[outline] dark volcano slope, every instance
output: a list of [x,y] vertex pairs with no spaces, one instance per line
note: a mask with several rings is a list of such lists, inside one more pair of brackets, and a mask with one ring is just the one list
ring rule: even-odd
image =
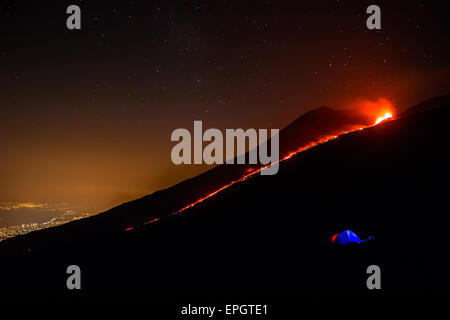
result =
[[[102,247],[104,242],[108,243],[110,237],[115,237],[117,233],[121,233],[126,227],[141,225],[148,221],[169,214],[206,195],[220,187],[242,177],[250,167],[256,168],[257,166],[234,164],[236,165],[220,165],[206,172],[167,189],[161,190],[137,200],[125,203],[95,216],[85,219],[72,222],[56,228],[34,232],[32,244],[35,250],[58,246],[64,248],[85,242],[92,246]],[[280,154],[285,155],[325,136],[334,135],[367,124],[367,119],[357,115],[351,110],[338,110],[326,107],[321,107],[303,114],[280,132]],[[20,237],[9,239],[0,243],[0,252],[12,247],[26,249],[30,247],[30,234]],[[60,240],[55,243],[55,237]]]
[[[106,236],[99,246],[82,240],[62,248],[57,244],[64,241],[65,233],[48,231],[47,247],[39,246],[39,233],[29,235],[2,248],[3,257],[0,272],[3,293],[51,295],[151,295],[155,296],[206,295],[289,295],[330,294],[439,294],[447,292],[448,251],[449,247],[447,227],[450,135],[449,131],[450,105],[418,113],[364,130],[348,134],[305,152],[282,163],[276,176],[256,176],[242,183],[237,184],[202,203],[176,216],[170,216],[135,230]],[[376,238],[362,246],[339,248],[329,246],[331,234],[350,228],[363,238],[371,235]],[[65,286],[66,278],[65,270],[70,263],[81,266],[83,290],[76,292],[68,291]],[[366,267],[373,264],[380,265],[382,274],[382,290],[374,292],[366,289]],[[29,253],[24,245],[32,247]]]

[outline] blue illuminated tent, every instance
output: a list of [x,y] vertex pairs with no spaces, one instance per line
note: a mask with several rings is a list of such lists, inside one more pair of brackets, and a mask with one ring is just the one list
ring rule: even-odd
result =
[[331,238],[331,242],[336,245],[347,245],[351,243],[355,243],[358,244],[362,242],[360,238],[352,231],[348,230],[346,230],[336,234]]

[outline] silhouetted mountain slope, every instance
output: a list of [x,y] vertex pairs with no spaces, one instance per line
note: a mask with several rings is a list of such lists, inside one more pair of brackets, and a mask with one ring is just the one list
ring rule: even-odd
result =
[[[446,222],[448,183],[450,176],[449,132],[450,104],[419,112],[360,131],[347,134],[282,162],[276,176],[255,176],[231,187],[202,203],[175,216],[166,215],[158,221],[127,232],[101,232],[94,238],[88,234],[69,244],[66,239],[77,230],[95,230],[92,226],[106,221],[107,214],[61,227],[32,234],[0,243],[0,252],[5,262],[0,268],[3,288],[20,294],[24,288],[33,294],[57,294],[166,295],[282,295],[359,293],[364,294],[420,294],[445,293],[447,289],[446,273],[448,269],[447,253],[449,248]],[[201,175],[175,187],[115,208],[110,212],[114,223],[128,224],[126,211],[148,215],[183,204],[183,199],[194,196]],[[351,229],[363,238],[372,235],[375,239],[363,246],[344,248],[329,247],[329,236],[344,229]],[[65,290],[65,268],[71,264],[79,264],[84,273],[84,289],[77,293]],[[372,264],[380,265],[382,272],[382,291],[373,292],[366,289],[366,267]],[[294,124],[290,131],[295,135]]]
[[399,117],[406,117],[414,114],[419,112],[423,112],[429,110],[440,107],[450,104],[450,94],[446,94],[448,95],[445,95],[429,99],[421,103],[406,110],[399,115]]
[[294,121],[281,131],[280,136],[280,154],[286,154],[319,139],[324,136],[337,135],[347,131],[355,130],[363,126],[371,125],[373,120],[365,116],[353,109],[334,109],[324,106],[306,113]]
[[[33,233],[33,236],[41,238],[39,242],[45,247],[53,241],[54,234],[59,233],[64,240],[60,245],[63,246],[89,238],[93,241],[101,241],[111,235],[122,231],[129,226],[140,225],[155,218],[159,218],[177,210],[231,181],[241,178],[249,168],[257,168],[257,165],[220,165],[206,172],[167,189],[161,190],[137,200],[123,204],[98,215],[82,220],[76,221],[59,227]],[[293,122],[280,132],[280,154],[285,155],[325,136],[334,135],[368,124],[367,119],[357,116],[353,110],[338,110],[325,107],[321,107],[306,113]],[[28,236],[8,240],[4,243],[0,243],[0,247],[7,246],[10,241],[20,242],[22,238],[27,242]]]

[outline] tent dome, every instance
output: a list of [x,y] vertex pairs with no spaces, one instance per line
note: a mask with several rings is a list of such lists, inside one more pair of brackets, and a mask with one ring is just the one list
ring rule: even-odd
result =
[[349,230],[346,230],[336,234],[332,237],[332,243],[338,245],[346,245],[350,243],[359,243],[363,242],[361,240],[353,231]]

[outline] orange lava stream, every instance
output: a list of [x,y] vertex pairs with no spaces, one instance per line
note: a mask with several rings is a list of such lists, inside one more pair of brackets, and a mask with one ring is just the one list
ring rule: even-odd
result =
[[159,220],[159,218],[154,218],[156,219],[153,219],[144,223],[143,225],[145,225],[155,222]]
[[[174,212],[170,213],[173,215],[176,215],[188,209],[193,207],[202,202],[237,183],[244,181],[250,177],[275,164],[289,159],[298,154],[307,150],[335,139],[345,134],[356,131],[375,126],[384,121],[393,118],[392,113],[387,112],[382,116],[377,118],[374,124],[359,128],[355,130],[344,131],[338,135],[332,135],[326,136],[317,141],[311,143],[298,149],[298,150],[291,152],[276,162],[274,162],[254,170],[240,178],[229,183],[223,186],[199,199]],[[144,223],[143,225],[146,225],[161,220],[158,218],[154,219]],[[129,231],[134,229],[133,227],[129,227],[124,230]]]
[[[241,182],[258,173],[265,169],[270,167],[275,164],[291,158],[292,157],[297,154],[318,145],[334,139],[339,136],[332,135],[321,139],[317,142],[313,142],[301,148],[296,151],[290,153],[281,159],[276,162],[274,162],[254,170],[240,178],[229,183],[203,197],[188,205],[182,208],[177,211],[172,213],[174,215],[178,214],[200,203],[222,191],[239,182]],[[346,133],[348,132],[343,132]]]

